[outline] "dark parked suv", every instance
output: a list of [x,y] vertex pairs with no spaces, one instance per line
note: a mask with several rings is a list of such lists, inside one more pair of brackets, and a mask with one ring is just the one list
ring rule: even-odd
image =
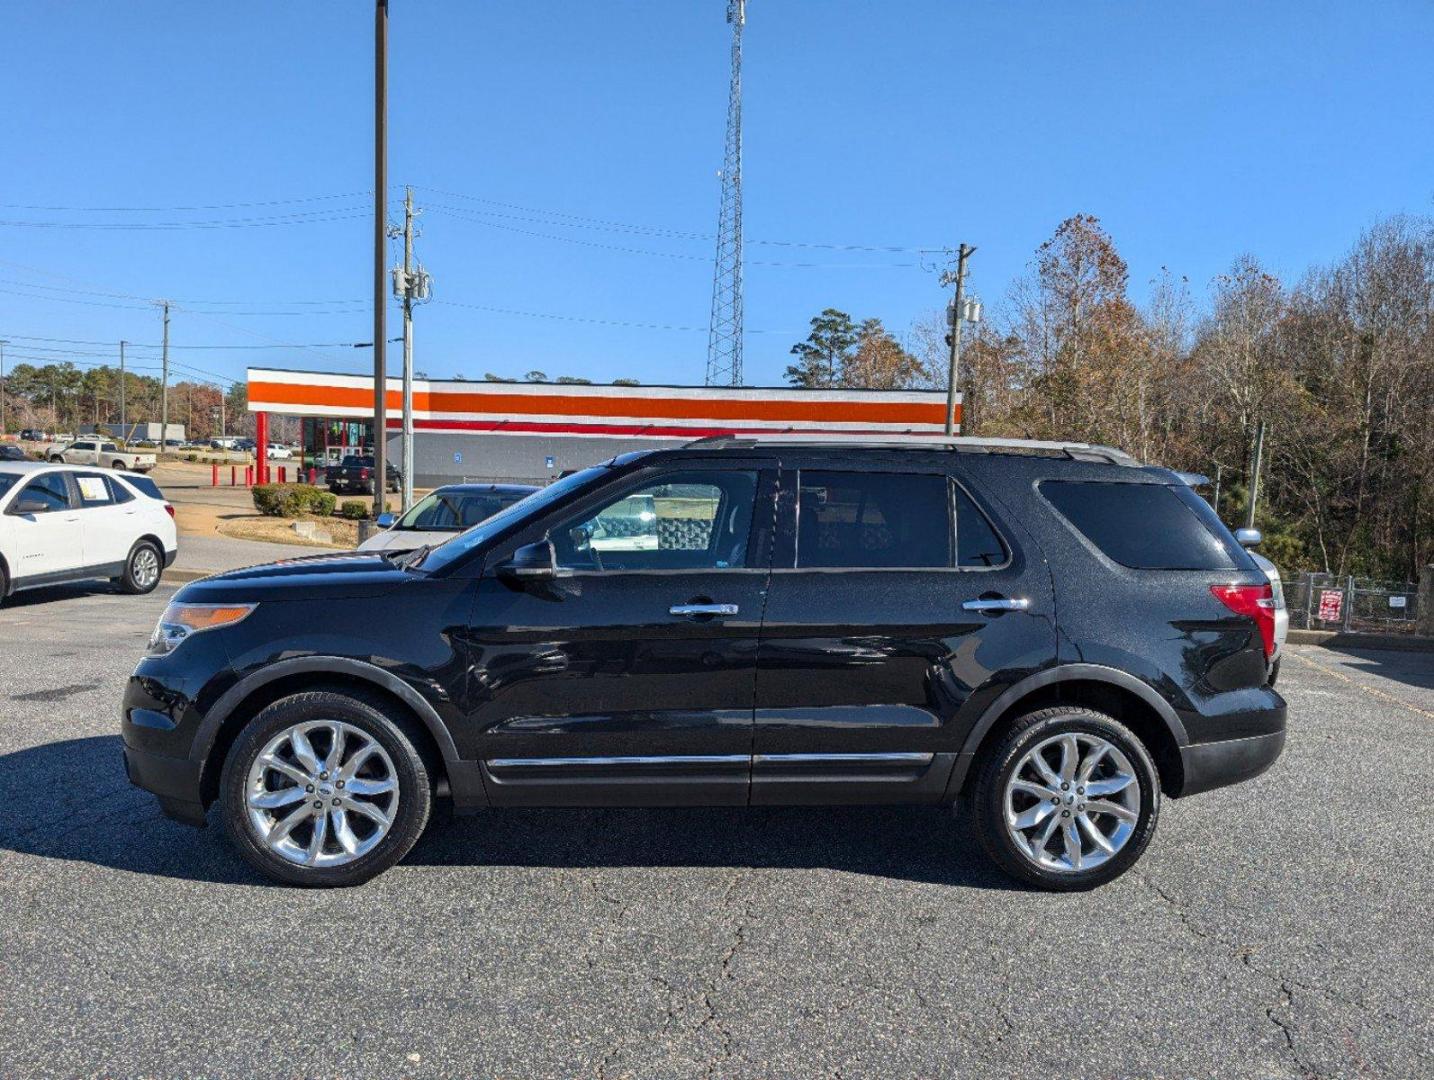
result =
[[200,825],[214,803],[237,849],[267,876],[299,885],[342,885],[362,882],[400,860],[422,833],[437,799],[454,807],[895,804],[960,805],[991,858],[1017,878],[1049,889],[1083,889],[1112,879],[1134,864],[1154,833],[1161,796],[1182,797],[1259,775],[1282,751],[1287,707],[1268,682],[1274,611],[1268,579],[1178,474],[1088,445],[985,442],[892,445],[719,439],[629,455],[571,474],[434,549],[314,557],[239,570],[186,585],[165,612],[124,696],[123,731],[128,772],[173,818]]

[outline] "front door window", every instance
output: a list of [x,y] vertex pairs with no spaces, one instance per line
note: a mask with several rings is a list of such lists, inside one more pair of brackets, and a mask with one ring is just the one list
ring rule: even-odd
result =
[[559,567],[572,570],[604,571],[741,569],[747,566],[757,485],[756,471],[695,471],[667,475],[631,489],[594,512],[587,512],[554,528],[551,533]]

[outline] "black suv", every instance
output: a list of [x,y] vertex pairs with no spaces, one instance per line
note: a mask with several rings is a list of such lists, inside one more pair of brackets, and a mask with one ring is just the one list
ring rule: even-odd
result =
[[271,878],[300,885],[358,884],[399,861],[421,835],[437,799],[453,807],[906,804],[961,805],[990,856],[1016,878],[1050,889],[1083,889],[1113,879],[1138,860],[1156,825],[1161,794],[1178,797],[1257,776],[1278,757],[1285,739],[1286,704],[1268,684],[1274,610],[1269,580],[1180,476],[1097,446],[957,440],[932,446],[708,440],[682,448],[628,454],[565,477],[436,548],[311,557],[227,573],[185,585],[164,614],[123,698],[127,771],[174,818],[201,826],[214,803],[241,854]]

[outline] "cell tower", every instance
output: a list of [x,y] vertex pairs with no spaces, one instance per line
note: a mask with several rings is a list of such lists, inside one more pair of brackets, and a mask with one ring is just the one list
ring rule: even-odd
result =
[[728,0],[727,21],[733,26],[729,99],[723,168],[721,174],[721,194],[705,382],[709,386],[723,385],[740,386],[743,381],[743,298],[741,148],[741,85],[742,39],[746,0]]

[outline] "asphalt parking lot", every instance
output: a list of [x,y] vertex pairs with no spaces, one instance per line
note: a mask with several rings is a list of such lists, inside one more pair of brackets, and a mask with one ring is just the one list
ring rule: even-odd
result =
[[434,828],[403,865],[361,889],[314,893],[267,886],[230,855],[216,827],[201,832],[168,822],[123,776],[116,712],[121,687],[171,589],[138,599],[75,585],[19,596],[0,611],[0,1075],[619,1077],[1183,1077],[1428,1076],[1434,1073],[1434,851],[1429,794],[1434,763],[1434,654],[1291,649],[1280,685],[1291,705],[1291,737],[1283,759],[1258,781],[1166,806],[1156,837],[1138,870],[1096,893],[1060,897],[1017,890],[988,867],[951,815],[933,810],[496,811]]

